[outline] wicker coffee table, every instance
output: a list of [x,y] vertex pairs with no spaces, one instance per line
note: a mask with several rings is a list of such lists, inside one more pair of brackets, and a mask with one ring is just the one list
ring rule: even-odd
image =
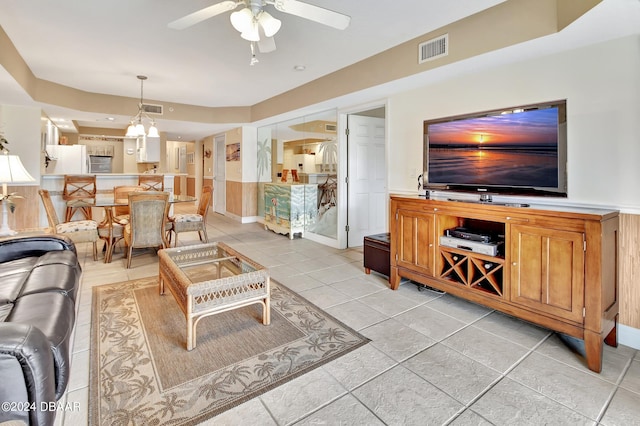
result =
[[266,269],[223,243],[208,243],[202,244],[159,250],[159,294],[164,294],[165,287],[169,289],[185,316],[187,323],[187,337],[186,346],[189,351],[196,347],[196,328],[199,321],[204,317],[257,303],[263,306],[262,324],[270,325],[270,278]]

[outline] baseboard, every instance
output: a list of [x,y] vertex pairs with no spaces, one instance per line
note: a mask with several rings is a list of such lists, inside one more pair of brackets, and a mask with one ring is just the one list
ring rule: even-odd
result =
[[250,216],[252,217],[246,216],[248,217],[242,217],[242,220],[241,220],[243,224],[246,223],[253,223],[258,222],[258,216]]
[[618,324],[617,336],[618,338],[618,343],[635,349],[640,350],[640,329],[638,329],[620,324]]

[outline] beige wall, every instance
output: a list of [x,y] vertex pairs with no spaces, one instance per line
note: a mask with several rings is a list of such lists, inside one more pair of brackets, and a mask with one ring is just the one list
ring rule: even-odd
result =
[[[225,145],[227,146],[238,143],[240,144],[240,161],[225,161],[225,176],[227,181],[242,182],[242,164],[244,155],[242,143],[242,128],[235,128],[225,133]],[[227,197],[229,197],[229,193],[227,193]]]
[[[203,174],[204,178],[208,179],[212,179],[214,175],[214,169],[215,165],[214,158],[214,145],[213,136],[209,136],[202,141],[203,149],[203,153],[204,157],[203,166]],[[207,150],[209,154],[209,157],[206,156]]]
[[390,96],[387,114],[388,138],[389,191],[393,193],[415,193],[415,179],[411,173],[422,171],[423,121],[457,114],[559,99],[567,99],[568,148],[568,199],[530,199],[524,202],[546,204],[577,204],[619,209],[623,213],[620,227],[619,270],[620,323],[640,331],[640,283],[637,278],[640,267],[639,247],[640,231],[640,191],[636,188],[640,178],[640,169],[636,164],[640,154],[638,139],[640,132],[640,79],[640,36],[636,35],[554,55],[451,76],[448,80]]
[[[165,108],[163,119],[210,123],[250,123],[360,90],[419,73],[467,58],[558,32],[601,1],[599,0],[508,0],[496,6],[429,33],[302,86],[252,106],[230,107],[202,107],[148,99],[149,103],[163,104]],[[86,92],[36,78],[4,31],[0,27],[0,63],[34,100],[82,111],[98,112],[109,115],[130,115],[131,104],[137,104],[137,99]],[[446,57],[419,65],[416,60],[416,44],[444,34],[449,33],[450,44],[455,46]]]

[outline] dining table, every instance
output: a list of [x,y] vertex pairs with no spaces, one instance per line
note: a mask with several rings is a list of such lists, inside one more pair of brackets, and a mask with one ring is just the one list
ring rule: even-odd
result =
[[[104,263],[111,263],[113,251],[115,245],[123,236],[116,233],[114,226],[117,223],[113,215],[113,207],[124,206],[128,206],[128,201],[114,199],[114,193],[100,193],[92,200],[86,202],[92,207],[102,207],[104,210],[104,217],[99,223],[99,227],[107,230],[107,234],[99,238],[105,239],[105,250]],[[188,203],[197,201],[197,197],[188,195],[170,193],[168,201],[170,205],[178,203]]]

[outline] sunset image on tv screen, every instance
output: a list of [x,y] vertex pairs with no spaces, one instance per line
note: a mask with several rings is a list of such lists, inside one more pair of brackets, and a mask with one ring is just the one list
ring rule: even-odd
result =
[[489,185],[544,187],[556,187],[558,183],[558,107],[498,115],[472,118],[429,124],[427,129],[429,148],[429,183]]

